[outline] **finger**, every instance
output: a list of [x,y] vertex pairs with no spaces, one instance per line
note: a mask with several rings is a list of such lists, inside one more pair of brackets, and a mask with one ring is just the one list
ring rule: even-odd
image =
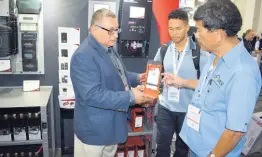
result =
[[171,85],[173,83],[169,80],[168,80],[165,82],[169,85]]
[[141,92],[143,92],[143,89],[137,89]]
[[171,85],[172,83],[173,82],[169,79],[167,79],[166,82],[167,85]]
[[145,102],[144,107],[147,107],[152,106],[148,103],[146,103]]
[[139,85],[135,88],[141,88],[141,85]]
[[162,80],[162,82],[165,86],[166,84],[166,80],[164,80],[166,79]]
[[153,99],[153,97],[147,94],[143,93],[143,96],[144,98],[150,100],[148,99]]
[[167,80],[167,84],[168,86],[175,85],[175,82],[174,84],[172,80]]
[[147,95],[146,95],[148,100],[151,101],[153,101],[155,98],[153,96]]
[[171,77],[173,75],[169,73],[162,73],[161,75],[165,77]]
[[165,80],[164,83],[165,86],[168,86],[167,80]]
[[144,87],[142,86],[138,86],[140,87],[137,87],[139,91],[143,92],[144,91]]
[[168,79],[165,77],[161,80],[163,82]]

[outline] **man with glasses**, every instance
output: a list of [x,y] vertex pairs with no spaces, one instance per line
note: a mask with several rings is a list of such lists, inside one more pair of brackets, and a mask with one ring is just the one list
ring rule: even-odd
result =
[[127,121],[126,114],[130,105],[141,104],[141,105],[153,102],[153,98],[144,94],[139,87],[131,89],[143,81],[144,76],[133,73],[127,72],[119,56],[115,51],[113,47],[118,37],[119,30],[118,22],[114,13],[106,9],[100,9],[93,14],[89,31],[90,31],[87,39],[83,41],[72,57],[70,73],[74,89],[76,102],[74,116],[75,146],[74,157],[114,157],[118,143],[124,143],[127,138]]

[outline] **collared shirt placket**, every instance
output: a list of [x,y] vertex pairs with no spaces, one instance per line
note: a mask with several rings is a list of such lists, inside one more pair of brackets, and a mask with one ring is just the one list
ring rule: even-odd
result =
[[121,63],[121,62],[114,53],[115,52],[111,52],[114,51],[109,48],[108,50],[108,54],[110,58],[114,65],[114,66],[119,74],[124,85],[125,86],[125,90],[127,91],[131,90],[129,88],[129,86],[125,72],[122,64]]

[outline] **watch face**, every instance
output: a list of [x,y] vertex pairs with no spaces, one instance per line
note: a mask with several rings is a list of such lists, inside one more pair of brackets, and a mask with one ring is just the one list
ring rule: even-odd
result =
[[211,154],[211,157],[215,157],[215,154]]

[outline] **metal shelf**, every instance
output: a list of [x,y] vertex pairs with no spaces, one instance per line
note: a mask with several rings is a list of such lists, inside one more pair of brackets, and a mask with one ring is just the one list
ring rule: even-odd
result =
[[36,140],[13,141],[0,141],[0,146],[11,146],[28,145],[32,145],[37,144],[42,145],[43,149],[43,157],[54,157],[55,155],[55,132],[54,127],[55,129],[54,120],[54,115],[53,92],[53,87],[51,86],[42,86],[40,87],[40,91],[32,92],[23,92],[23,87],[19,86],[20,87],[0,87],[0,109],[3,108],[20,108],[39,107],[40,109],[41,121],[41,126],[45,125],[42,129],[42,139]]
[[6,146],[21,145],[25,145],[38,144],[42,144],[43,140],[28,140],[26,141],[0,141],[0,146]]
[[133,132],[129,124],[128,127],[128,136],[137,136],[148,135],[152,135],[153,133],[153,128],[148,126],[145,124],[143,126],[143,131],[139,132]]
[[41,86],[40,89],[40,91],[30,92],[23,92],[23,88],[21,87],[0,87],[0,108],[4,108],[27,107],[46,107],[50,98],[50,95],[52,91],[53,87],[49,86]]

